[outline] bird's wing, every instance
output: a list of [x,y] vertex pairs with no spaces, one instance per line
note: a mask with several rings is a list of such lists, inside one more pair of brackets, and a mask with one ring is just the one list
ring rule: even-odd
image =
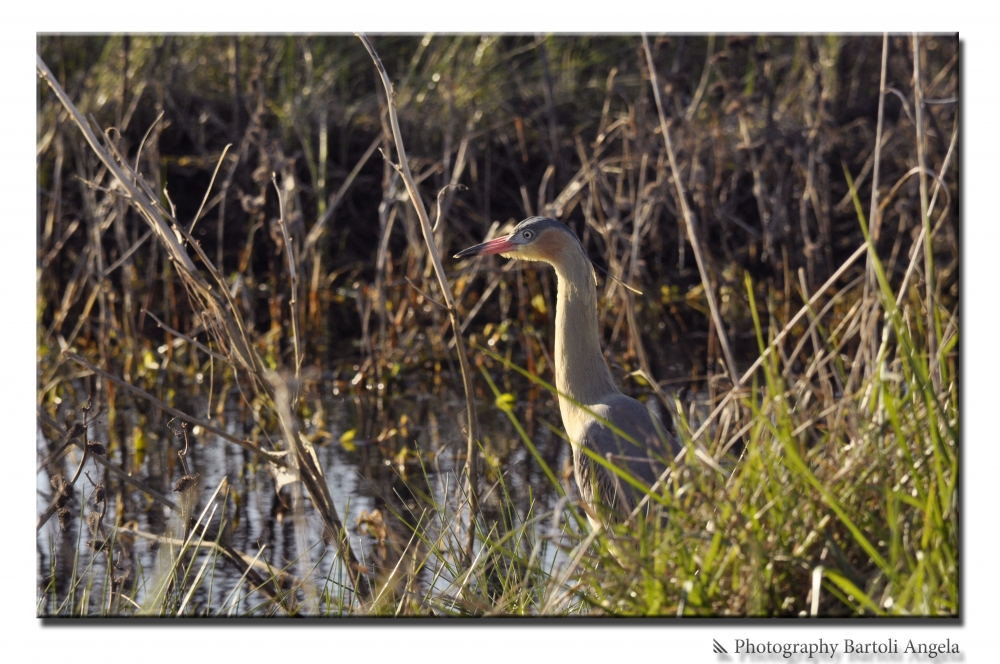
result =
[[[631,438],[636,444],[617,435],[613,430],[602,423],[598,423],[601,430],[597,437],[598,446],[596,450],[603,456],[610,454],[623,456],[630,469],[638,458],[644,461],[638,466],[647,466],[651,463],[656,466],[654,479],[671,459],[680,451],[681,446],[658,417],[651,412],[645,405],[623,394],[617,394],[609,397],[593,409],[595,414],[605,419]],[[639,477],[650,478],[646,468],[637,467],[633,472]]]
[[[626,470],[637,479],[649,486],[655,482],[679,449],[679,445],[659,420],[641,403],[624,395],[613,395],[602,403],[590,407],[594,414],[610,422],[638,443],[637,445],[619,435],[602,422],[592,419],[584,427],[579,446],[591,450],[601,457]],[[585,499],[595,499],[620,513],[631,511],[637,499],[637,492],[620,476],[592,459],[584,452],[577,450],[578,483]]]

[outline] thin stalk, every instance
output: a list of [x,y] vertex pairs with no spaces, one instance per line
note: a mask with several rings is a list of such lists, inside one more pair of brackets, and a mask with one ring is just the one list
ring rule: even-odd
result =
[[297,303],[298,281],[294,252],[287,226],[284,198],[276,180],[276,175],[272,173],[272,182],[277,194],[279,205],[279,222],[286,251],[289,269],[290,287],[290,298],[289,302],[295,360],[295,371],[296,385],[298,382],[301,364],[301,357],[299,340]]
[[282,456],[273,455],[269,452],[256,446],[247,440],[239,438],[205,420],[192,416],[182,411],[172,407],[142,389],[123,380],[97,367],[78,354],[66,350],[63,354],[65,358],[77,363],[118,386],[143,398],[155,407],[179,419],[201,427],[206,431],[235,444],[254,455],[281,467],[287,467],[288,464]]
[[303,254],[309,254],[322,235],[329,220],[343,199],[347,191],[353,183],[361,170],[378,147],[382,140],[379,135],[370,145],[345,179],[340,188],[331,197],[327,203],[327,207],[318,220],[310,229],[305,240]]
[[[877,239],[879,234],[880,217],[877,213],[878,207],[878,190],[880,170],[880,160],[884,119],[884,102],[886,90],[886,80],[888,49],[888,33],[884,33],[880,81],[880,90],[872,178],[872,194],[869,215],[872,225],[873,237]],[[868,267],[870,283],[873,288],[877,286],[875,279],[874,270],[869,263]],[[867,285],[865,294],[867,297]]]
[[694,117],[706,89],[711,69],[711,62],[714,50],[715,34],[713,33],[708,36],[706,51],[706,56],[699,85],[685,114],[686,121],[690,122]]
[[[193,233],[195,226],[201,217],[215,181],[222,164],[225,160],[227,154],[232,144],[230,143],[225,146],[214,171],[208,187],[206,189],[204,196],[197,212],[191,223],[188,233]],[[138,154],[135,162],[138,164]]]
[[710,308],[713,321],[717,329],[719,341],[726,359],[727,369],[732,380],[736,381],[738,376],[737,367],[729,345],[726,329],[721,318],[712,286],[706,267],[702,249],[698,239],[693,216],[688,205],[674,151],[671,143],[665,114],[663,109],[656,70],[646,35],[642,34],[642,38],[650,73],[651,83],[658,112],[661,130],[666,148],[679,202],[681,207],[689,242],[692,246],[703,285]]
[[478,424],[475,409],[473,379],[469,368],[466,348],[462,337],[454,299],[440,257],[427,212],[412,177],[399,127],[395,104],[395,91],[383,64],[371,43],[363,33],[355,33],[363,43],[378,71],[386,93],[388,113],[399,160],[399,168],[411,200],[419,218],[421,229],[441,290],[454,334],[467,404],[467,450],[466,471],[468,482],[468,496],[470,516],[465,555],[467,560],[471,560],[474,542],[474,522],[478,504],[476,493],[478,481],[477,454]]
[[[922,225],[924,232],[924,275],[926,291],[926,304],[928,356],[933,359],[937,354],[937,330],[934,302],[934,272],[932,238],[929,211],[926,161],[923,124],[923,109],[924,103],[920,62],[919,39],[915,32],[912,37],[912,43],[914,62],[914,102],[919,175],[919,187]],[[940,388],[940,372],[938,363],[931,363],[930,368],[931,379],[936,393]]]

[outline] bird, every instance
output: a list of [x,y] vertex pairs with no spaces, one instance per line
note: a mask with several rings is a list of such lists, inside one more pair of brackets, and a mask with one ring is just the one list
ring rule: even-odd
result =
[[[588,520],[593,528],[626,521],[644,494],[616,473],[590,457],[584,450],[589,450],[629,473],[648,487],[654,484],[680,449],[679,442],[669,432],[659,417],[638,401],[622,393],[616,385],[601,348],[597,308],[596,274],[582,242],[568,226],[552,218],[533,216],[518,223],[510,234],[470,247],[455,254],[455,258],[499,254],[506,258],[546,263],[554,267],[557,277],[557,290],[554,367],[561,419],[571,444],[574,474]],[[629,436],[633,442],[617,434],[607,423]]]

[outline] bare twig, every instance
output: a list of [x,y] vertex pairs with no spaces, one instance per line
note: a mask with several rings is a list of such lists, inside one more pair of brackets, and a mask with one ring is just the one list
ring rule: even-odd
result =
[[402,174],[408,193],[420,220],[421,229],[433,267],[439,282],[454,333],[467,404],[467,453],[466,468],[470,513],[466,550],[466,558],[471,559],[472,555],[475,529],[474,520],[478,508],[477,497],[478,472],[477,455],[478,424],[475,410],[473,380],[468,364],[468,357],[465,345],[461,337],[460,325],[453,297],[440,257],[426,210],[411,173],[400,131],[395,106],[395,92],[383,64],[371,43],[363,33],[356,33],[371,57],[378,71],[386,93],[389,116]]
[[348,175],[336,193],[331,196],[326,210],[320,218],[309,231],[306,237],[303,250],[303,254],[309,254],[324,231],[327,223],[343,199],[344,195],[353,183],[361,170],[378,147],[382,139],[381,135],[376,137]]
[[416,291],[428,301],[440,308],[447,310],[447,305],[440,302],[431,297],[417,286],[409,277],[405,277],[405,281]]
[[146,141],[156,126],[162,119],[165,112],[161,111],[153,122],[149,127],[143,137],[140,143],[137,151],[133,169],[134,171],[138,172],[141,155]]
[[711,70],[711,65],[714,47],[715,38],[715,34],[709,34],[706,49],[706,57],[699,85],[685,114],[686,121],[690,122],[696,113],[702,97],[705,91]]
[[69,239],[79,226],[80,220],[75,218],[68,226],[56,243],[47,253],[41,262],[42,268],[47,268],[63,248]]
[[147,309],[141,311],[146,315],[150,316],[157,324],[162,329],[196,347],[212,357],[224,362],[229,361],[225,357],[213,351],[203,344],[192,337],[178,331],[168,325],[161,320],[154,314]]
[[76,353],[66,351],[63,356],[84,366],[108,380],[145,399],[158,408],[180,419],[201,427],[205,430],[233,443],[252,453],[261,457],[265,460],[283,467],[288,465],[282,457],[274,455],[253,445],[249,441],[238,438],[204,420],[194,417],[168,405],[147,392],[133,385],[98,368]]
[[83,453],[78,467],[73,477],[68,484],[75,485],[88,458],[90,449],[88,434],[89,414],[92,407],[92,398],[88,397],[87,405],[80,408],[84,415],[84,420],[82,425],[83,447]]
[[432,227],[432,231],[436,232],[440,223],[442,216],[442,204],[441,197],[453,187],[461,190],[466,189],[465,185],[455,183],[446,185],[439,190],[437,197],[437,212],[435,221]]
[[[880,161],[882,142],[888,49],[888,33],[884,33],[881,67],[879,102],[875,146],[873,157],[872,193],[869,214],[872,242],[876,241],[879,235],[880,217],[878,203],[878,192],[880,169]],[[868,301],[870,290],[877,291],[878,287],[875,269],[870,254],[866,262],[866,272],[867,278],[864,286],[863,301]],[[859,349],[859,358],[861,352],[875,352],[875,347],[877,340],[877,322],[871,326],[871,339],[863,339]],[[855,373],[853,369],[848,384],[848,392],[852,389]],[[867,308],[862,316],[874,315]],[[866,367],[866,371],[873,370],[869,363]],[[871,361],[877,356],[877,351],[874,356],[870,356]],[[862,326],[865,330],[864,320]]]
[[228,151],[232,144],[227,144],[224,148],[217,164],[198,210],[191,223],[188,232],[193,233],[196,224],[200,219],[220,168],[225,160]]
[[152,229],[150,229],[139,239],[117,260],[110,266],[104,270],[102,276],[106,277],[120,266],[139,248],[144,244],[153,233]]
[[[880,171],[880,160],[882,144],[882,138],[884,119],[884,104],[886,88],[886,82],[888,51],[888,33],[884,33],[881,68],[879,102],[872,176],[872,192],[869,216],[874,239],[878,237],[879,224],[877,220],[878,200],[878,190]],[[872,269],[869,275],[871,282],[871,287],[875,288],[874,270]]]
[[309,448],[300,436],[290,410],[290,397],[287,379],[274,372],[268,372],[267,377],[272,386],[275,396],[275,406],[279,416],[279,422],[288,447],[293,453],[293,460],[301,480],[308,490],[316,509],[324,523],[327,540],[335,544],[349,576],[354,579],[356,592],[363,598],[370,597],[374,589],[365,569],[358,562],[350,546],[349,539],[335,508],[326,480],[313,450]]
[[289,269],[290,287],[290,298],[289,302],[295,360],[295,377],[298,381],[302,358],[300,352],[298,325],[297,295],[298,289],[298,280],[294,248],[293,248],[287,226],[284,198],[276,180],[276,175],[272,173],[271,179],[277,195],[279,204],[279,222],[285,247]]
[[688,205],[679,169],[670,139],[666,117],[663,109],[655,65],[646,35],[644,33],[642,38],[650,73],[651,83],[659,116],[660,126],[667,152],[679,203],[681,207],[689,242],[692,246],[705,292],[727,364],[727,370],[734,381],[738,375],[736,364],[729,345],[727,333],[719,312],[712,284],[707,271],[700,243],[698,239],[694,218]]

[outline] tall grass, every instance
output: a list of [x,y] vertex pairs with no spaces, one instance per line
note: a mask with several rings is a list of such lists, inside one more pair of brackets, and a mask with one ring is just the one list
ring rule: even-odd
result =
[[[815,374],[827,371],[826,380],[843,384],[849,377],[837,353],[846,335],[858,333],[860,313],[853,313],[831,330],[813,315],[809,339],[818,343],[803,372],[794,372],[775,352],[763,363],[751,389],[738,398],[748,416],[732,441],[718,436],[708,450],[724,471],[690,453],[673,469],[666,489],[659,496],[668,520],[651,519],[643,529],[611,534],[633,543],[630,547],[612,546],[610,539],[598,538],[577,569],[571,594],[590,607],[612,615],[826,615],[956,615],[958,611],[958,401],[954,361],[943,363],[928,354],[929,339],[921,325],[920,295],[915,288],[899,307],[876,253],[870,254],[881,285],[871,302],[877,318],[886,321],[882,364],[850,394],[824,393]],[[762,354],[768,346],[751,280],[745,282]],[[695,450],[691,423],[682,417],[677,429],[689,452]],[[934,390],[929,379],[932,363],[940,365],[942,389]],[[957,341],[957,325],[947,338],[937,339],[937,347],[953,349]],[[766,329],[781,329],[774,319]],[[541,594],[538,606],[550,606]]]
[[[554,512],[534,503],[520,513],[502,471],[484,494],[498,493],[501,519],[477,521],[476,554],[470,566],[463,563],[464,543],[453,528],[459,506],[423,496],[420,515],[395,514],[411,533],[395,567],[380,579],[372,604],[344,602],[343,584],[325,582],[322,613],[373,615],[593,615],[748,616],[954,615],[958,614],[958,399],[954,363],[930,358],[916,288],[898,305],[877,256],[871,255],[881,287],[872,297],[887,330],[883,364],[850,394],[825,397],[816,375],[824,370],[830,382],[847,382],[847,372],[835,355],[847,330],[858,329],[859,312],[830,326],[815,316],[810,323],[819,345],[803,372],[790,372],[778,353],[769,354],[751,388],[737,398],[747,417],[731,440],[717,435],[707,448],[716,463],[708,464],[695,456],[692,424],[681,416],[676,427],[689,452],[672,469],[651,519],[592,538],[576,501],[558,501]],[[219,554],[188,555],[192,545],[206,544],[195,527],[187,541],[162,548],[149,599],[140,609],[125,604],[119,615],[239,615],[295,615],[295,586],[245,606],[234,596],[206,614],[184,600],[210,579]],[[484,367],[483,377],[557,492],[564,493],[563,486],[535,449],[513,410]],[[53,607],[47,593],[40,597],[40,612],[47,615],[86,614],[87,598],[75,594]],[[762,353],[767,348],[778,322],[765,327],[751,280],[745,281]],[[84,595],[107,592],[92,561],[73,574]],[[938,340],[939,349],[954,348],[958,335],[946,312],[939,312],[952,333]],[[939,365],[942,389],[935,391],[929,378],[933,361]],[[275,569],[266,583],[279,586]]]
[[[646,285],[644,296],[625,295],[608,279],[598,312],[612,367],[626,390],[670,412],[684,448],[632,521],[595,531],[550,443],[561,435],[546,343],[553,298],[550,273],[508,266],[479,275],[471,263],[449,265],[454,304],[428,266],[429,255],[391,162],[374,169],[375,149],[387,147],[374,86],[354,72],[368,59],[342,41],[274,38],[183,40],[136,38],[119,72],[114,37],[98,55],[57,39],[41,40],[55,77],[115,131],[91,133],[88,149],[44,92],[39,107],[39,417],[52,489],[41,523],[38,614],[44,616],[898,616],[959,614],[959,473],[956,118],[946,101],[958,82],[948,40],[847,38],[663,39],[601,38],[590,51],[570,39],[430,37],[376,41],[393,82],[415,182],[409,194],[436,204],[435,249],[499,233],[505,219],[542,211],[569,222],[613,273]],[[168,489],[176,461],[161,419],[169,413],[245,455],[241,476],[254,477],[285,500],[296,548],[277,554],[272,542],[238,551],[227,536],[241,518],[247,497],[226,488],[198,494],[196,468]],[[335,440],[320,394],[332,388],[365,410],[339,443],[350,451],[356,438],[391,479],[371,489],[381,500],[354,525],[341,520],[316,449]],[[458,393],[449,324],[473,346],[474,410],[507,423],[480,427],[476,449],[436,442],[439,420],[471,421],[445,398],[440,412],[393,414],[392,396]],[[232,64],[231,78],[208,66],[235,99],[197,99],[182,75],[202,61]],[[655,379],[669,368],[662,349],[683,345],[692,362],[683,393]],[[164,70],[180,82],[153,89],[170,122],[186,123],[178,140],[138,100]],[[101,467],[89,485],[67,464],[71,448]],[[476,461],[482,464],[475,501],[458,468]],[[250,424],[241,436],[224,409],[238,400]],[[915,75],[928,96],[885,93]],[[211,111],[202,125],[181,111],[204,102]],[[207,178],[200,188],[176,173],[191,168]],[[165,156],[179,142],[199,158]],[[189,388],[203,396],[196,409],[179,395]],[[132,415],[132,400],[149,404],[151,415]],[[871,114],[850,100],[880,100]],[[685,254],[699,245],[696,274]],[[149,122],[137,136],[132,116]],[[700,75],[685,81],[682,64]],[[354,88],[368,91],[353,107]],[[675,155],[663,151],[667,130]]]

